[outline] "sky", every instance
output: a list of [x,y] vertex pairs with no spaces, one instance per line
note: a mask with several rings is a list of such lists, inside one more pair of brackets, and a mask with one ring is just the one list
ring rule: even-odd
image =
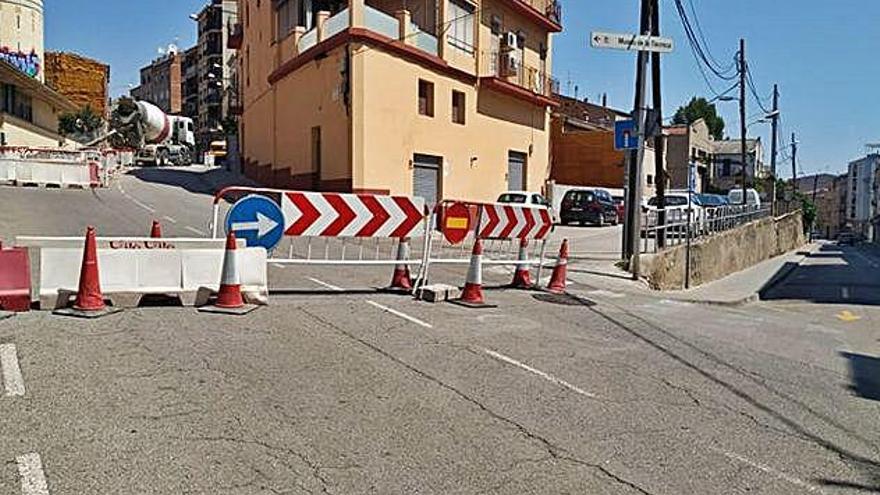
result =
[[[864,144],[880,141],[880,127],[875,116],[880,115],[880,65],[875,54],[880,47],[880,30],[876,27],[880,14],[880,2],[847,0],[800,0],[794,9],[794,0],[691,0],[713,55],[721,61],[733,60],[741,37],[746,39],[747,58],[760,94],[769,98],[773,83],[780,84],[781,140],[788,144],[792,132],[797,132],[799,173],[843,172],[850,160],[864,154]],[[111,94],[127,93],[128,84],[137,85],[138,69],[157,56],[157,48],[173,43],[185,48],[195,43],[196,25],[187,15],[199,10],[205,2],[196,0],[45,0],[46,49],[74,51],[111,64]],[[577,85],[578,95],[597,102],[607,92],[610,105],[628,111],[633,105],[635,54],[589,48],[590,31],[632,32],[638,26],[638,0],[563,0],[565,31],[554,39],[554,75],[560,80],[563,92],[572,96]],[[674,38],[676,51],[663,57],[663,79],[664,117],[673,115],[676,108],[694,96],[713,96],[698,70],[686,40],[672,0],[661,0],[662,35]],[[721,102],[717,105],[729,131],[738,136],[738,110],[736,102]],[[765,145],[765,160],[769,162],[769,125],[759,124],[749,127],[750,136],[760,135]],[[759,119],[762,114],[751,94],[747,122]],[[781,177],[790,177],[791,164],[779,163]],[[713,81],[716,92],[726,90],[730,83]]]

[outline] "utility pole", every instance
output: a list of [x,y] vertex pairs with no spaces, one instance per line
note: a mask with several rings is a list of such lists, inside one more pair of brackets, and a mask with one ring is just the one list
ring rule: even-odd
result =
[[791,155],[792,177],[793,185],[796,191],[797,187],[797,175],[796,164],[797,148],[798,144],[796,140],[796,136],[794,131],[791,136]]
[[777,167],[778,132],[779,108],[779,98],[778,85],[774,83],[773,92],[772,125],[771,148],[771,173],[772,181],[770,189],[771,193],[771,212],[776,215],[776,195]]
[[747,151],[746,136],[747,132],[746,115],[746,81],[747,73],[745,49],[745,40],[740,38],[739,65],[740,71],[740,96],[739,100],[740,106],[741,155],[742,177],[742,204],[747,205]]
[[819,210],[816,201],[818,185],[819,173],[818,171],[814,176],[813,188],[812,197],[812,201],[813,207],[815,211],[815,215],[812,223],[810,227],[809,239],[811,243],[813,240],[813,232],[817,223]]
[[[657,226],[661,228],[655,236],[655,242],[659,248],[665,247],[666,238],[662,229],[666,222],[665,200],[666,180],[664,161],[665,144],[662,129],[663,123],[661,81],[661,54],[654,51],[651,55],[652,79],[653,109],[656,116],[656,127],[657,133],[654,138],[655,164],[655,183],[657,203]],[[651,34],[656,37],[660,37],[660,7],[659,0],[652,0],[651,25]]]
[[[636,121],[636,128],[639,139],[639,147],[628,154],[626,203],[626,226],[624,238],[624,249],[625,259],[629,261],[632,274],[634,279],[638,279],[640,275],[640,261],[638,240],[640,235],[640,208],[642,192],[642,162],[644,154],[644,133],[646,117],[645,104],[646,82],[646,75],[648,59],[648,53],[644,51],[639,51],[637,59],[635,96],[633,116]],[[651,6],[652,0],[640,0],[640,23],[639,34],[650,35]]]

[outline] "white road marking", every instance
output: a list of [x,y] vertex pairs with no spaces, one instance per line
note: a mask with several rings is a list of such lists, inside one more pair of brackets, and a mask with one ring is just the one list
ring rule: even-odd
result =
[[30,453],[16,457],[19,475],[21,479],[21,491],[22,495],[49,495],[48,487],[42,466],[42,463],[39,455],[35,453]]
[[16,348],[15,344],[4,344],[0,346],[0,368],[2,368],[2,373],[6,396],[23,396],[25,393],[24,383],[19,364]]
[[285,268],[285,265],[278,263],[272,263],[272,267],[273,266],[277,268]]
[[345,289],[327,283],[315,278],[307,277],[306,276],[307,279],[316,284],[324,287],[331,290],[336,291],[342,291]]
[[193,227],[189,226],[185,226],[184,228],[189,231],[195,233],[199,235],[207,235],[207,233],[203,231]]
[[514,359],[504,355],[488,349],[482,349],[484,353],[500,361],[507,363],[534,374],[548,381],[586,397],[596,399],[598,396],[582,389],[569,383]]
[[822,493],[822,491],[816,486],[807,482],[789,475],[765,465],[751,460],[736,453],[724,451],[716,449],[710,449],[723,455],[728,458],[742,463],[794,485],[815,493]]
[[163,219],[173,224],[176,224],[177,222],[175,219],[169,216],[163,216]]
[[434,329],[433,325],[430,324],[411,316],[399,311],[380,304],[375,302],[376,301],[368,300],[366,302],[371,305],[381,310],[389,313],[428,329]]
[[153,214],[156,210],[152,206],[142,202],[135,198],[129,196],[132,202],[136,203],[135,204]]
[[850,299],[850,291],[849,287],[841,287],[841,297],[844,299]]

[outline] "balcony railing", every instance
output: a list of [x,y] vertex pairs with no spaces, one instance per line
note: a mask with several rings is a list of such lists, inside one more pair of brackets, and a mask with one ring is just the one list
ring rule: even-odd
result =
[[562,25],[562,7],[559,0],[513,0],[526,4],[544,15],[553,22]]
[[559,91],[559,82],[550,76],[549,72],[521,63],[521,57],[514,55],[514,51],[489,51],[489,76],[498,78],[526,89],[536,94],[550,98]]

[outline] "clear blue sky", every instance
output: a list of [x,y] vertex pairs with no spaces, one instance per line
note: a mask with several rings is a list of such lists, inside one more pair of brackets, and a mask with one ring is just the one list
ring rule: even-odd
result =
[[[802,0],[795,9],[791,1],[743,0],[692,0],[714,54],[725,61],[733,58],[740,36],[747,39],[747,54],[760,93],[769,95],[774,81],[781,85],[782,135],[787,142],[792,131],[798,132],[800,170],[809,173],[826,170],[842,171],[848,161],[863,153],[863,144],[880,140],[880,127],[875,116],[880,112],[880,91],[875,90],[880,77],[876,54],[880,39],[877,21],[880,17],[880,2]],[[197,0],[46,0],[46,43],[48,48],[75,51],[111,64],[113,95],[125,92],[129,83],[137,83],[137,69],[156,56],[158,47],[176,41],[182,47],[190,46],[195,40],[195,23],[187,17],[205,3]],[[610,104],[627,110],[633,104],[634,55],[588,48],[588,34],[593,30],[630,32],[637,27],[638,0],[563,0],[565,32],[556,38],[554,71],[564,88],[579,86],[579,94],[596,101],[603,92],[608,92]],[[664,58],[664,95],[667,116],[693,95],[709,95],[688,48],[672,0],[661,0],[664,34],[675,38],[678,51]],[[738,132],[736,102],[718,104],[730,131]],[[760,133],[769,149],[769,125],[752,126],[749,133]],[[752,102],[748,115],[761,115],[758,107]],[[790,174],[790,164],[780,170]],[[719,81],[716,90],[727,88]]]

